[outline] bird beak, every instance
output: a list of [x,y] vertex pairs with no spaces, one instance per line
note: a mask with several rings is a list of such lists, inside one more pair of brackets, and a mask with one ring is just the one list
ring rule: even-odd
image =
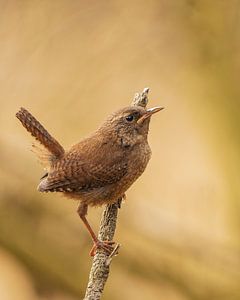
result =
[[155,107],[153,108],[147,109],[146,113],[140,118],[139,118],[137,122],[139,125],[143,123],[144,121],[145,120],[153,115],[153,114],[158,112],[162,110],[163,109],[165,108],[163,107]]

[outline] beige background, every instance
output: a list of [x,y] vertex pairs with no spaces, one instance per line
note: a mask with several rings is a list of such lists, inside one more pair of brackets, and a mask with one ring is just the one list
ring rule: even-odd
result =
[[[239,206],[239,150],[240,146],[239,129],[239,70],[240,58],[239,1],[97,1],[16,1],[1,1],[0,2],[0,150],[0,298],[6,300],[32,299],[67,300],[79,299],[83,296],[91,263],[88,253],[91,242],[76,213],[77,203],[66,199],[56,194],[40,194],[35,189],[43,172],[30,150],[31,138],[20,125],[14,114],[22,106],[30,110],[66,148],[94,130],[111,111],[129,105],[135,92],[150,86],[150,106],[163,105],[167,109],[152,118],[149,140],[153,153],[152,158],[145,173],[127,193],[127,199],[120,212],[115,239],[122,244],[121,253],[114,261],[103,299],[175,300],[202,299],[240,299],[239,222],[240,211]],[[97,230],[102,209],[90,209],[89,219]]]

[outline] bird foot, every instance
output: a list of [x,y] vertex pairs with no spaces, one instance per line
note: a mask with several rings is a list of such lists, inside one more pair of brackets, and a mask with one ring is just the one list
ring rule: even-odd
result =
[[114,249],[113,245],[116,243],[113,241],[103,241],[97,240],[94,244],[91,250],[90,251],[90,256],[95,256],[97,250],[99,249],[103,249],[106,253],[108,255],[110,255]]

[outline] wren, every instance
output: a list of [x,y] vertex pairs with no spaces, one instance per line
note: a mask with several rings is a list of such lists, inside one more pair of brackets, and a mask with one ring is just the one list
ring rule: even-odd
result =
[[78,214],[84,223],[92,238],[94,245],[89,255],[95,255],[97,249],[102,248],[109,254],[112,250],[113,241],[100,241],[95,234],[88,222],[86,218],[88,206],[99,206],[105,204],[114,203],[124,196],[128,189],[144,171],[149,161],[151,155],[151,151],[147,139],[148,135],[150,118],[155,113],[163,109],[162,107],[157,107],[149,109],[139,106],[130,106],[119,110],[110,115],[100,127],[93,133],[66,151],[26,109],[22,108],[17,112],[16,117],[20,120],[22,124],[45,149],[41,149],[33,145],[36,153],[48,172],[42,177],[38,186],[38,191],[43,192],[59,192],[72,199],[80,200],[80,204],[78,210]]

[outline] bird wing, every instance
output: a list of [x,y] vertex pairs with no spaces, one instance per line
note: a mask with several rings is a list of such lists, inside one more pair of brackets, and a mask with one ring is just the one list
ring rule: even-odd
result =
[[50,173],[45,184],[44,190],[47,191],[75,192],[82,191],[88,191],[96,188],[100,188],[114,183],[120,180],[127,172],[127,161],[124,159],[123,152],[115,146],[109,148],[106,144],[96,147],[89,152],[77,148],[70,152],[60,161],[56,163],[56,165]]

